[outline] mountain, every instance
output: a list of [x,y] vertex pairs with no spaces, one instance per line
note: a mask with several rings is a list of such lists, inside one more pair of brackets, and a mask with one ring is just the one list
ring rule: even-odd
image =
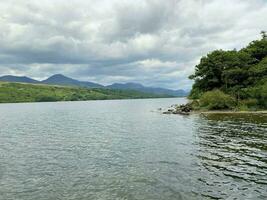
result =
[[0,77],[0,81],[11,82],[15,82],[30,83],[37,83],[39,82],[35,80],[25,76],[17,76],[8,75]]
[[96,83],[83,81],[79,81],[65,76],[60,74],[56,74],[52,76],[45,80],[41,81],[41,83],[46,84],[59,85],[76,86],[82,87],[95,88],[101,88],[105,86]]
[[121,90],[128,89],[135,90],[142,89],[145,87],[141,84],[135,83],[114,83],[114,84],[106,86],[106,88],[115,89],[119,89]]
[[70,78],[65,76],[61,74],[55,74],[45,80],[41,81],[38,81],[25,76],[20,77],[18,76],[13,76],[9,75],[0,77],[0,81],[13,82],[31,83],[38,84],[38,83],[43,84],[55,85],[72,86],[91,88],[104,88],[108,89],[125,90],[134,90],[140,92],[153,94],[160,95],[181,96],[187,96],[188,94],[189,93],[183,90],[172,90],[163,88],[153,87],[147,87],[137,83],[115,83],[111,85],[105,86],[93,82],[81,81]]
[[53,85],[57,85],[76,86],[80,87],[97,88],[102,88],[105,86],[96,83],[83,81],[79,81],[65,76],[60,74],[55,74],[45,80],[41,81],[38,81],[25,76],[16,76],[8,75],[0,77],[0,81],[11,82],[31,83],[33,83],[37,84],[37,83]]
[[146,87],[141,84],[135,83],[115,83],[113,84],[105,87],[108,88],[112,89],[129,90],[134,90],[147,93],[160,94],[162,94],[174,96],[187,96],[188,94],[189,93],[183,90],[172,90],[163,88],[153,87]]

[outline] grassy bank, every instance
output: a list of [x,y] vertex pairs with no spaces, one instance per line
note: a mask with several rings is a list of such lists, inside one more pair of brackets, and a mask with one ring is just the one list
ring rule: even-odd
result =
[[150,94],[134,91],[117,90],[103,89],[93,89],[73,87],[55,86],[51,85],[31,84],[20,83],[0,82],[0,103],[6,103],[29,102],[42,102],[65,101],[71,101],[94,100],[117,99],[125,99],[148,98],[153,98],[170,97],[165,95],[158,95]]

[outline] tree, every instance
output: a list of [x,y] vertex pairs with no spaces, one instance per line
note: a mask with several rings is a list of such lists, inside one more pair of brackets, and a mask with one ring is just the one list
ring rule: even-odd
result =
[[201,59],[200,63],[196,67],[195,73],[188,78],[196,80],[194,81],[199,90],[204,92],[218,88],[226,89],[230,86],[234,84],[239,84],[244,85],[249,73],[247,72],[249,65],[253,60],[248,53],[244,52],[239,52],[235,50],[230,51],[216,50]]
[[246,52],[246,53],[250,54],[251,57],[254,58],[254,64],[259,63],[267,54],[267,39],[266,34],[264,31],[262,34],[262,38],[261,40],[257,40],[253,41],[245,48],[240,51],[242,52]]
[[[218,89],[226,94],[230,95],[236,99],[236,102],[242,101],[247,102],[253,101],[258,103],[259,107],[267,106],[267,95],[266,91],[267,77],[267,36],[265,31],[261,31],[262,37],[260,40],[251,41],[248,46],[238,51],[234,49],[235,50],[230,51],[216,50],[202,57],[199,64],[195,66],[195,72],[188,78],[195,80],[189,98],[198,99],[208,92]],[[208,95],[204,97],[212,97]],[[218,92],[213,94],[219,94]]]
[[265,39],[267,38],[267,36],[266,31],[261,31],[262,38]]

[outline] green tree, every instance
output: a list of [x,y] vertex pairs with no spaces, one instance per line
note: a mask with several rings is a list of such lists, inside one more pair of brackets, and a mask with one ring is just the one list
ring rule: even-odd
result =
[[[207,100],[206,92],[215,90],[217,89],[235,98],[238,106],[240,102],[247,102],[246,105],[251,106],[255,104],[255,102],[261,107],[267,107],[267,94],[266,90],[267,78],[267,35],[263,30],[261,39],[253,41],[246,47],[238,51],[234,50],[230,51],[216,50],[201,58],[200,63],[195,68],[195,72],[188,78],[195,80],[189,97],[193,99],[201,99],[204,95]],[[210,93],[207,97],[213,97]],[[213,100],[217,100],[214,97]],[[219,95],[219,93],[214,93]]]
[[257,40],[253,41],[245,48],[240,51],[242,51],[247,53],[251,55],[252,58],[254,58],[254,62],[255,64],[261,61],[267,54],[267,39],[265,31],[263,35],[262,33],[262,38],[261,40]]

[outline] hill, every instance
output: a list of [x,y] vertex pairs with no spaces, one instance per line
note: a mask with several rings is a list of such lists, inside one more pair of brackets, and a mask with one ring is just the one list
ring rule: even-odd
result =
[[72,101],[93,100],[116,99],[123,99],[146,98],[151,98],[170,97],[166,95],[158,95],[145,93],[134,91],[117,90],[98,88],[85,88],[48,85],[36,84],[20,83],[0,82],[0,103],[30,102],[65,101]]
[[0,81],[12,82],[16,82],[29,83],[38,83],[39,81],[29,78],[25,76],[17,76],[8,75],[0,77]]
[[162,94],[174,96],[178,97],[181,96],[187,96],[188,94],[186,91],[182,90],[172,90],[163,88],[151,87],[146,87],[141,84],[135,83],[115,83],[113,84],[105,87],[113,89],[130,90],[134,90],[142,92],[157,94],[163,95]]
[[45,80],[41,81],[41,83],[45,84],[58,85],[75,86],[83,87],[94,88],[101,88],[105,86],[96,83],[83,81],[79,81],[65,76],[60,74],[56,74],[52,76]]
[[73,86],[79,87],[94,88],[105,88],[109,89],[130,90],[134,90],[140,92],[153,94],[158,95],[164,95],[180,97],[181,96],[187,96],[188,94],[189,93],[183,90],[172,90],[163,88],[151,87],[147,87],[137,83],[115,83],[111,85],[105,86],[102,85],[97,83],[86,81],[81,81],[70,78],[65,76],[61,74],[55,74],[45,80],[41,81],[39,81],[23,76],[25,77],[11,76],[12,75],[4,76],[0,77],[0,81],[12,82],[31,83],[47,84],[52,85]]

